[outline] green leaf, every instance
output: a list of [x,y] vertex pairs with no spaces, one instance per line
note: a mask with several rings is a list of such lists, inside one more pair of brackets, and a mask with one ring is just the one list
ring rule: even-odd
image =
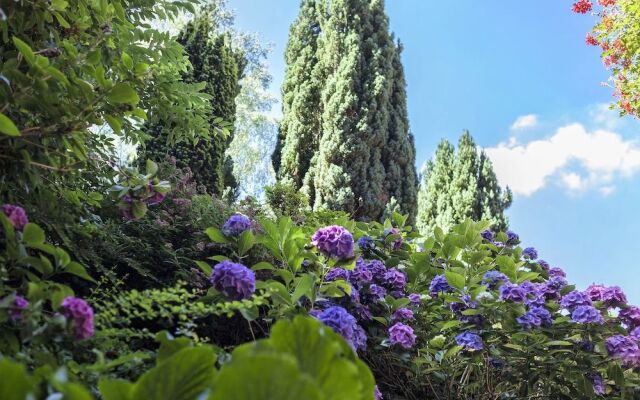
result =
[[255,238],[250,229],[243,231],[238,240],[238,252],[240,256],[244,255],[252,248],[255,243]]
[[465,286],[465,277],[462,275],[452,271],[445,271],[445,277],[447,281],[451,286],[460,290],[463,290]]
[[68,2],[64,0],[52,0],[51,3],[52,7],[57,11],[62,11],[66,9],[68,5]]
[[144,202],[137,200],[133,202],[132,207],[133,216],[137,219],[144,217],[147,211],[147,204]]
[[296,302],[303,296],[310,297],[311,291],[314,285],[315,281],[315,275],[311,274],[306,274],[302,276],[295,279],[295,289],[291,297],[292,302]]
[[462,350],[463,346],[462,346],[457,345],[452,347],[444,354],[443,358],[446,359],[454,356],[460,352]]
[[32,50],[29,45],[17,37],[14,36],[13,39],[14,44],[18,50],[28,62],[29,64],[33,64],[35,60],[35,56]]
[[130,70],[134,69],[133,68],[133,61],[131,57],[127,53],[123,52],[121,56],[123,64]]
[[0,376],[2,377],[0,380],[0,399],[5,400],[22,400],[33,397],[29,394],[33,392],[34,384],[28,375],[24,365],[5,359],[0,361]]
[[105,115],[105,119],[111,128],[115,133],[120,133],[122,129],[122,125],[121,121],[117,118],[110,115]]
[[20,132],[14,123],[8,117],[1,113],[0,114],[0,132],[1,132],[6,135],[11,136],[20,136]]
[[174,338],[172,335],[165,331],[161,331],[156,336],[156,340],[160,343],[160,347],[157,354],[156,358],[156,362],[158,365],[165,361],[182,349],[187,348],[193,347],[192,341],[185,337]]
[[73,261],[68,264],[67,265],[64,269],[64,272],[70,273],[91,282],[97,283],[96,282],[87,272],[84,266],[77,262]]
[[262,270],[272,270],[276,268],[270,263],[263,261],[261,261],[252,266],[251,269],[255,271]]
[[229,241],[223,233],[218,229],[214,227],[210,227],[205,230],[207,235],[213,242],[218,243],[229,243]]
[[159,168],[157,164],[151,160],[146,160],[146,174],[151,177],[155,176],[157,173]]
[[204,346],[192,348],[186,348],[181,350],[144,374],[135,385],[131,394],[131,399],[160,400],[194,400],[211,386],[215,373],[216,354],[211,348]]
[[45,234],[43,230],[37,225],[33,223],[27,223],[24,228],[22,238],[24,242],[28,245],[34,245],[43,244],[45,240]]
[[553,341],[551,341],[544,343],[548,346],[573,346],[573,343],[567,341],[555,340]]
[[126,103],[129,104],[137,104],[140,100],[138,95],[135,90],[131,88],[128,84],[124,83],[118,83],[113,87],[109,93],[108,99],[111,103],[122,104]]
[[446,330],[460,325],[462,324],[462,322],[457,320],[451,320],[453,321],[448,321],[444,323],[440,329],[442,330]]
[[210,276],[212,272],[212,267],[207,263],[203,261],[199,261],[195,260],[194,261],[202,271],[204,273],[208,276]]
[[98,388],[103,400],[129,400],[133,385],[132,383],[122,379],[101,379],[98,384]]

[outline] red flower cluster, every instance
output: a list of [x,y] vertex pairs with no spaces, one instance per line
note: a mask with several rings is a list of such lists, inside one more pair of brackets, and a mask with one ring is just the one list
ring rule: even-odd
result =
[[594,46],[598,46],[599,44],[598,40],[590,33],[589,32],[586,36],[585,41],[588,45]]
[[602,7],[606,7],[615,5],[616,1],[617,0],[598,0],[598,2]]
[[573,4],[572,9],[575,13],[585,14],[590,11],[592,10],[592,4],[590,0],[578,0],[577,2]]

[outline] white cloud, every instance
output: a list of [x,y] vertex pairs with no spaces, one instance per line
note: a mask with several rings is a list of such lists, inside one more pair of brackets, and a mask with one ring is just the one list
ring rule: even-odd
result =
[[616,188],[614,187],[616,186],[604,186],[600,188],[599,187],[599,191],[604,197],[608,196],[614,192]]
[[[531,141],[525,144],[517,144],[511,141],[486,150],[494,165],[498,178],[503,185],[508,185],[516,194],[528,196],[543,188],[550,180],[551,176],[560,176],[559,180],[568,190],[581,190],[597,187],[604,196],[612,193],[614,189],[609,183],[617,177],[629,177],[640,170],[640,147],[633,141],[627,141],[617,133],[605,130],[596,130],[589,133],[581,124],[575,123],[559,128],[551,138]],[[572,163],[577,163],[586,172],[582,176],[568,169]]]
[[518,117],[515,122],[511,126],[511,130],[515,131],[527,129],[535,127],[538,123],[538,119],[537,115],[533,114],[530,114]]

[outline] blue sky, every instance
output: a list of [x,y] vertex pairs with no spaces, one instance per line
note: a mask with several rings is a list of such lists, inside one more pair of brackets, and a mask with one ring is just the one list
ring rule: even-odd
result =
[[[570,280],[582,287],[594,282],[621,286],[633,302],[640,303],[640,276],[637,272],[636,256],[640,234],[640,129],[640,123],[628,117],[620,118],[606,107],[612,98],[610,88],[603,86],[609,75],[602,65],[597,50],[584,44],[584,36],[594,21],[591,17],[572,14],[570,0],[545,0],[533,2],[494,0],[427,1],[423,0],[386,0],[392,30],[404,44],[403,62],[408,86],[408,101],[411,130],[416,139],[417,167],[432,156],[441,138],[456,142],[463,129],[469,129],[479,145],[488,150],[502,184],[510,184],[516,194],[514,204],[508,211],[512,229],[520,234],[524,245],[536,247],[543,259],[566,270]],[[283,57],[289,26],[298,13],[299,0],[229,0],[229,8],[236,11],[236,24],[240,29],[260,33],[263,40],[274,45],[269,61],[274,79],[272,91],[279,94],[285,67]]]

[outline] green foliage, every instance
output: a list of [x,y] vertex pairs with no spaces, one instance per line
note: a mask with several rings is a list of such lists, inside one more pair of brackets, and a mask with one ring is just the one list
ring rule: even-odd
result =
[[279,182],[274,185],[265,188],[265,195],[267,203],[276,215],[281,216],[294,216],[301,215],[308,207],[308,198],[301,192],[291,185]]
[[183,74],[183,81],[192,84],[202,83],[205,93],[211,96],[207,106],[210,133],[209,137],[193,143],[173,144],[171,134],[173,127],[170,120],[160,120],[156,123],[147,125],[147,130],[151,138],[145,145],[144,153],[146,158],[163,159],[168,155],[175,158],[177,166],[190,168],[197,183],[205,187],[208,193],[221,196],[226,187],[236,188],[237,184],[233,175],[233,163],[225,158],[225,152],[232,138],[231,135],[216,135],[215,131],[223,122],[232,128],[236,110],[235,99],[240,90],[239,81],[242,76],[245,61],[242,54],[234,50],[229,43],[229,35],[219,34],[211,8],[207,8],[186,25],[177,39],[184,47],[191,64],[189,71]]
[[[23,205],[36,220],[47,222],[47,228],[66,241],[66,234],[77,224],[77,215],[87,216],[90,208],[99,205],[99,191],[109,186],[113,172],[111,168],[116,140],[139,144],[143,136],[139,126],[145,121],[165,120],[176,142],[210,137],[205,110],[208,97],[200,91],[202,85],[181,82],[179,78],[189,65],[181,47],[170,35],[151,28],[147,21],[159,18],[169,20],[185,10],[193,10],[194,1],[174,3],[157,3],[144,0],[89,2],[82,0],[70,0],[39,3],[19,2],[3,5],[2,33],[0,51],[0,103],[3,138],[0,142],[0,197],[10,202]],[[112,131],[108,136],[94,127],[108,125]]]
[[432,233],[437,226],[448,231],[453,225],[468,219],[489,221],[494,229],[503,230],[508,227],[508,219],[503,212],[511,205],[512,197],[510,189],[503,190],[499,185],[490,160],[482,150],[479,154],[475,143],[468,131],[465,131],[459,140],[457,153],[449,142],[444,140],[439,144],[434,160],[429,160],[425,166],[418,196],[418,207],[417,226],[422,233]]
[[279,180],[300,190],[308,196],[313,209],[327,208],[346,211],[358,219],[379,220],[390,197],[395,197],[403,210],[413,216],[415,208],[417,182],[414,168],[415,156],[412,139],[408,132],[405,85],[400,56],[401,46],[395,44],[388,30],[388,22],[382,1],[369,2],[310,0],[302,2],[298,18],[291,27],[285,58],[288,65],[283,86],[283,118],[273,161]]

